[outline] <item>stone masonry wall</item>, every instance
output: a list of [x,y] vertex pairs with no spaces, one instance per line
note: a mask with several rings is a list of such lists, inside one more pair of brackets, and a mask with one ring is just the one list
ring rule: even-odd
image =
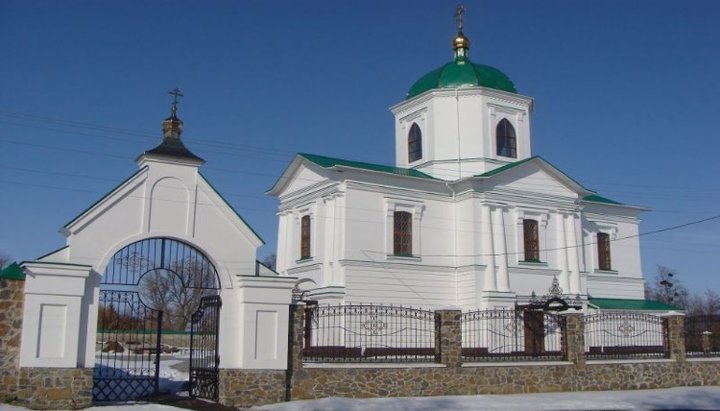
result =
[[23,280],[0,278],[0,402],[11,401],[17,397],[20,349],[24,293],[23,295],[24,284]]
[[20,368],[18,394],[19,404],[32,409],[77,409],[86,408],[92,406],[93,372],[92,368]]
[[227,406],[238,407],[247,407],[282,402],[286,399],[286,370],[252,370],[230,369],[219,369],[219,403]]

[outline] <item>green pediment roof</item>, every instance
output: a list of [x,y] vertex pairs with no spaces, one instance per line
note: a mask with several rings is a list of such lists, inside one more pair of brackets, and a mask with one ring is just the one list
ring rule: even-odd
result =
[[496,68],[490,66],[472,63],[467,57],[458,57],[453,61],[446,64],[437,69],[426,74],[414,83],[406,95],[408,100],[429,90],[445,88],[455,88],[467,86],[480,86],[513,93],[517,93],[515,86],[509,77]]
[[338,166],[361,169],[398,175],[436,180],[434,177],[414,169],[396,167],[348,160],[323,156],[304,153],[298,153],[298,155],[324,168],[329,168]]
[[654,311],[676,311],[681,309],[673,305],[664,303],[659,301],[649,300],[630,299],[608,298],[589,298],[588,303],[600,309],[625,310]]
[[596,194],[584,196],[583,201],[585,201],[603,203],[609,204],[622,205],[622,203],[606,198]]
[[3,278],[17,280],[25,280],[25,274],[21,267],[16,263],[12,263],[0,271],[0,278]]

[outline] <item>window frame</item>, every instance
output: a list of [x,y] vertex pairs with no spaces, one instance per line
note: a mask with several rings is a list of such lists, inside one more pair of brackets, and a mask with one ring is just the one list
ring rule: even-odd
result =
[[613,271],[612,264],[611,237],[610,233],[602,232],[597,232],[596,234],[597,254],[598,258],[597,262],[597,266],[598,270],[605,271]]
[[522,223],[523,227],[523,262],[531,262],[536,263],[541,262],[540,255],[540,223],[538,220],[530,218],[524,218]]
[[[421,248],[422,222],[425,206],[423,202],[414,200],[389,197],[385,197],[384,201],[385,211],[385,245],[386,259],[391,260],[395,259],[400,260],[422,261],[421,256],[422,252]],[[408,212],[411,216],[410,222],[411,238],[411,255],[396,255],[394,246],[395,242],[395,212],[402,212],[400,211]]]
[[413,122],[408,132],[407,139],[408,159],[408,163],[412,163],[420,160],[423,158],[422,141],[422,130],[417,122]]
[[[514,126],[507,118],[503,117],[497,124],[495,129],[496,143],[496,155],[509,158],[517,158],[517,133]],[[502,135],[501,132],[501,125],[502,127]]]
[[304,214],[300,219],[300,256],[299,260],[305,260],[312,259],[312,219],[310,214]]
[[397,256],[406,257],[413,256],[413,234],[412,213],[407,211],[393,211],[393,256]]

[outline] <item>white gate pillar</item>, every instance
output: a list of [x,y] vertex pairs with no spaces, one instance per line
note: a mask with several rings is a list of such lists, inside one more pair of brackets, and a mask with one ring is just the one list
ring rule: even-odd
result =
[[296,277],[264,276],[236,276],[235,289],[225,289],[221,291],[222,305],[220,317],[219,344],[220,368],[225,369],[285,370],[287,366],[289,308],[292,298],[292,289],[297,281]]
[[81,346],[85,345],[87,325],[86,310],[81,307],[86,290],[86,282],[92,270],[91,266],[74,264],[39,262],[27,262],[22,265],[26,273],[25,292],[25,305],[23,317],[23,324],[20,367],[73,368],[82,367],[85,361],[84,354],[79,352]]

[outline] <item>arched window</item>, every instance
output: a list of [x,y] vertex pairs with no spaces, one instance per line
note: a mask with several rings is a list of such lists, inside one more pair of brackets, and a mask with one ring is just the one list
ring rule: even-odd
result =
[[513,125],[506,119],[502,119],[498,124],[496,130],[496,137],[497,155],[506,157],[517,158],[516,135]]
[[401,211],[397,211],[393,213],[394,220],[393,251],[395,255],[408,256],[412,256],[412,214],[409,212]]
[[309,215],[306,215],[301,218],[301,242],[300,259],[307,259],[311,257],[311,219]]
[[610,236],[606,233],[597,233],[598,259],[599,259],[598,266],[599,270],[611,270],[611,268]]
[[414,122],[410,129],[408,136],[408,162],[411,163],[418,160],[422,158],[422,133],[419,126]]
[[524,248],[524,261],[533,262],[540,262],[539,253],[539,244],[538,221],[530,219],[525,219],[523,222]]

